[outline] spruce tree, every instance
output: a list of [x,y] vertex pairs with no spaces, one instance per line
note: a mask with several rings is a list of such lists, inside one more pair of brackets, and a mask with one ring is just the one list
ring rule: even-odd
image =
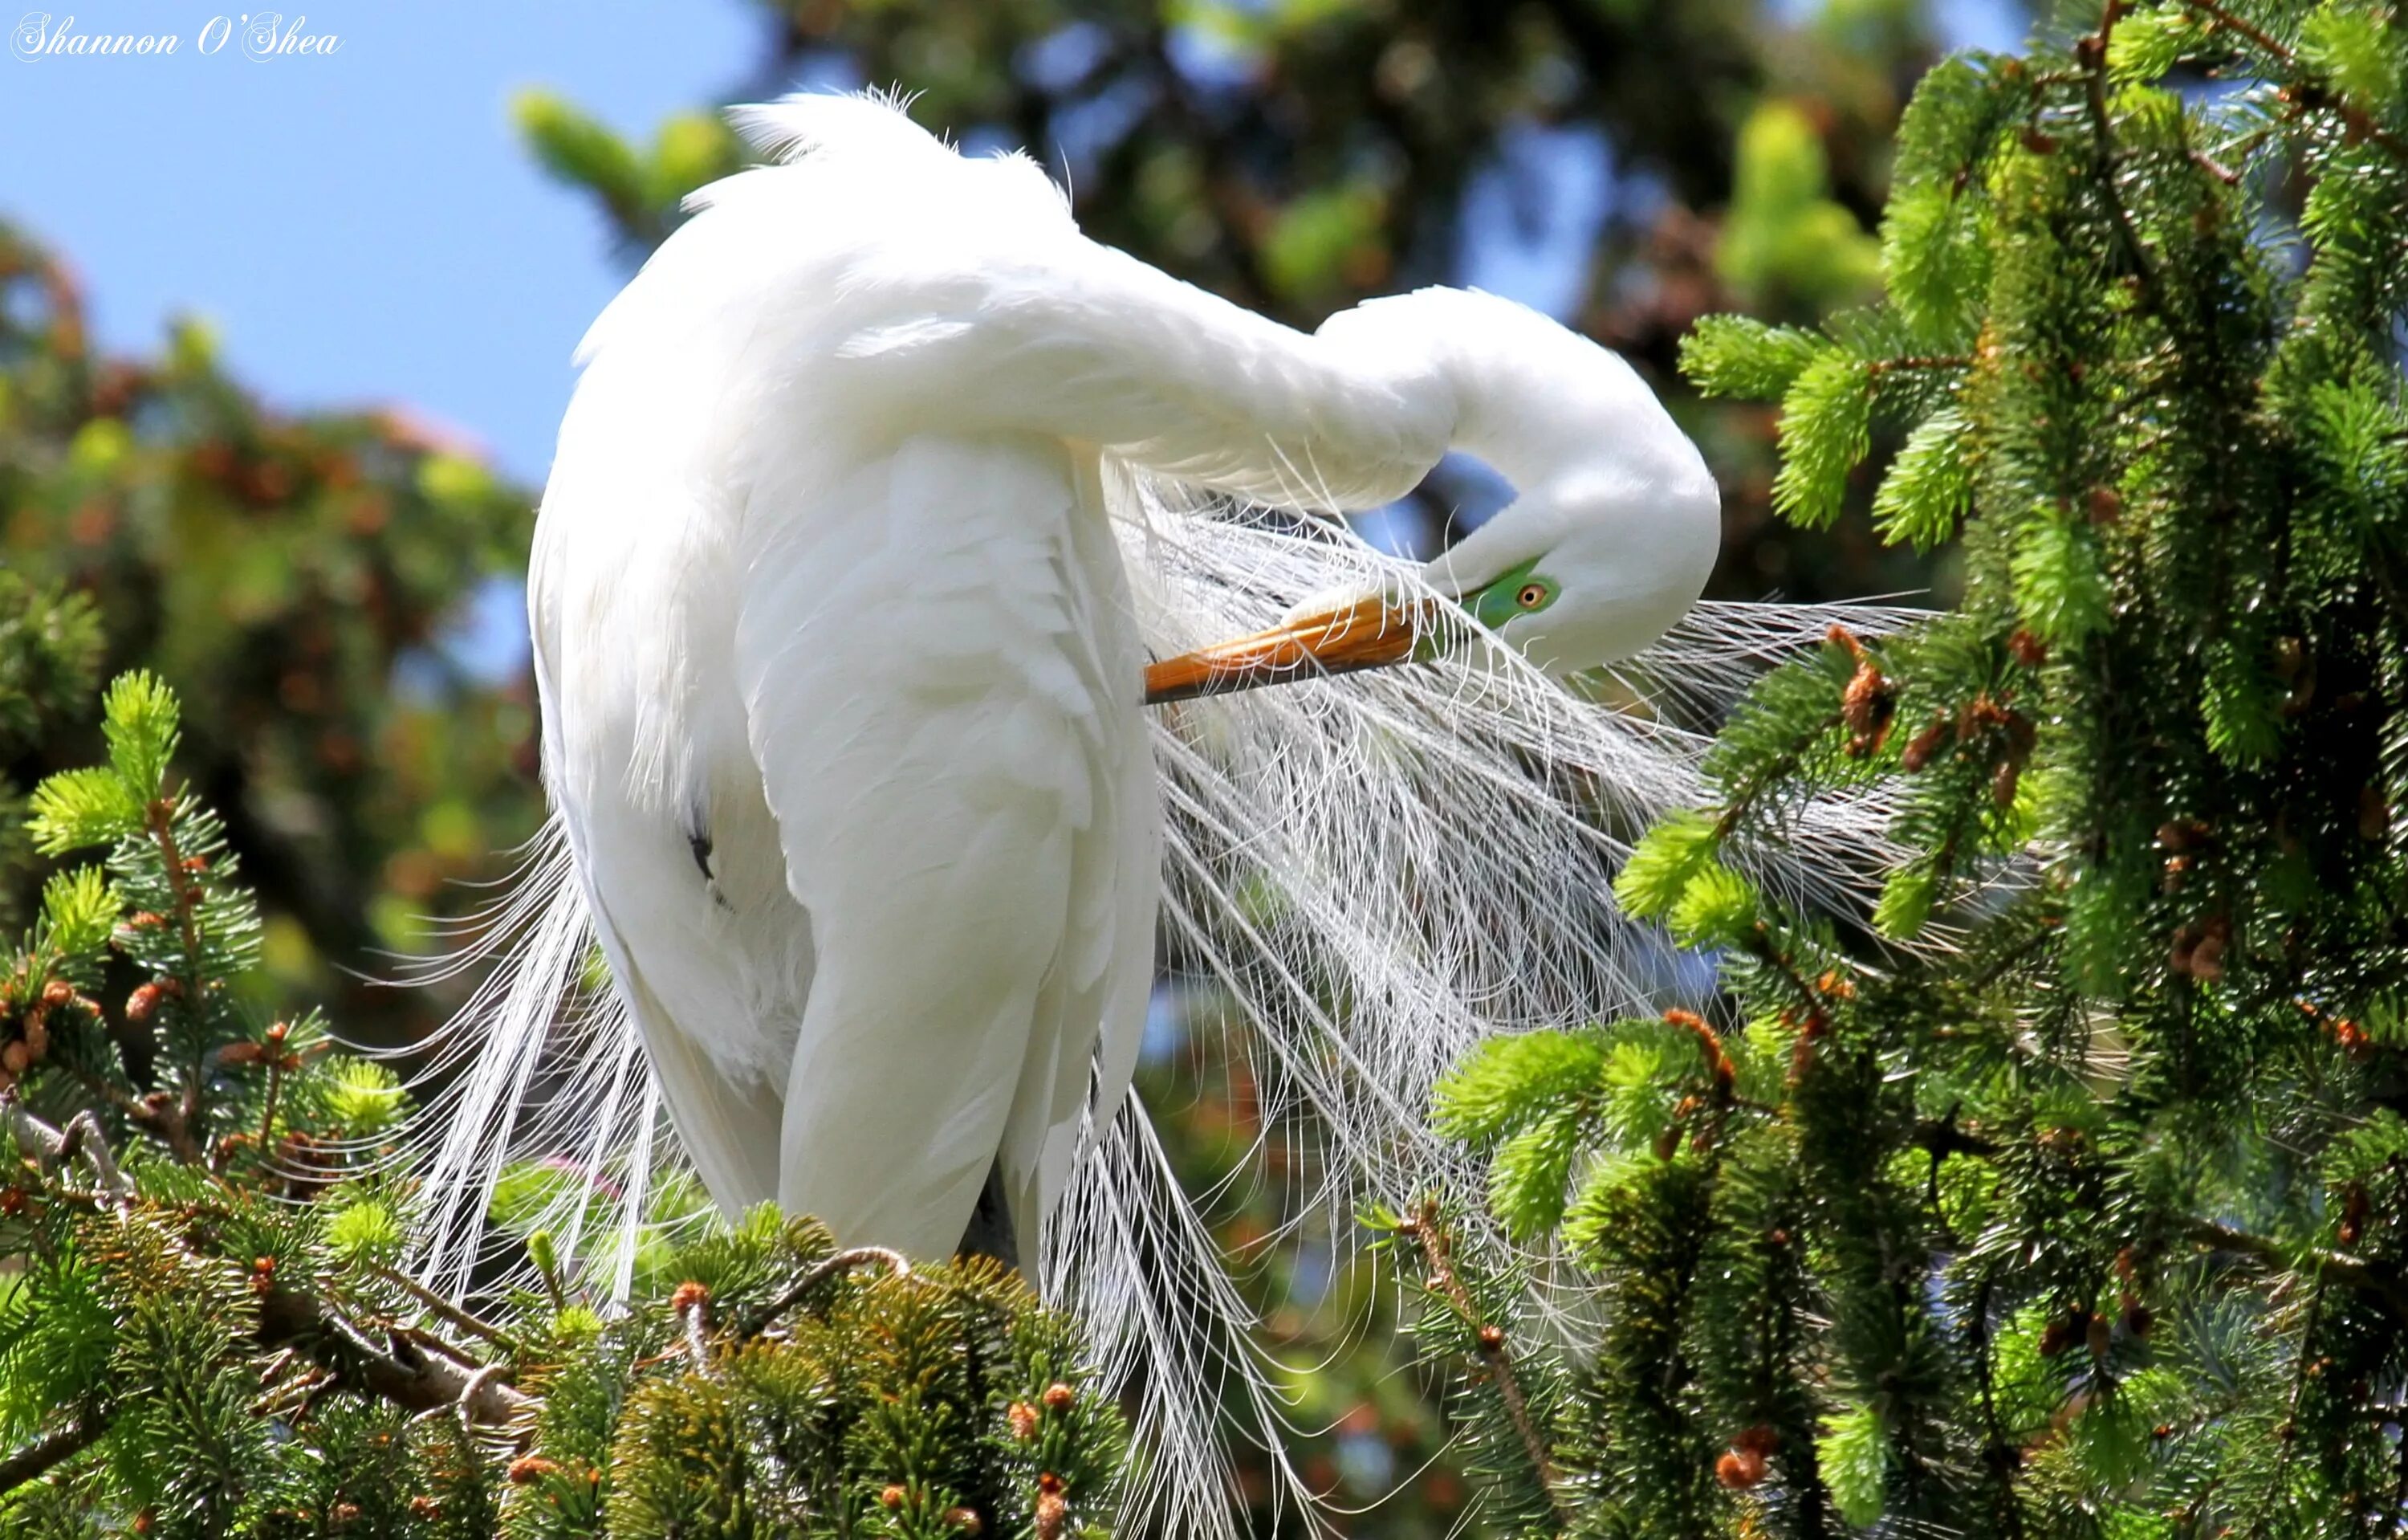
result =
[[[1578,1269],[1481,1306],[1495,1348],[1446,1343],[1512,1529],[1637,1536],[1934,1532],[1972,1536],[2366,1535],[2408,1529],[2408,417],[2401,370],[2408,268],[2408,24],[2366,0],[2112,3],[2077,11],[2023,57],[1959,56],[1927,76],[1905,117],[1882,234],[1883,301],[1814,330],[1716,317],[1688,338],[1685,367],[1709,393],[1780,403],[1782,511],[1817,528],[1865,492],[1885,539],[1961,554],[1962,603],[1898,637],[1845,634],[1765,681],[1712,751],[1713,802],[1655,828],[1618,878],[1624,904],[1721,959],[1718,1010],[1498,1043],[1460,1069],[1437,1110],[1447,1129],[1492,1156],[1490,1202],[1505,1231]],[[1913,856],[1863,914],[1816,916],[1747,879],[1734,842],[1778,836],[1807,799],[1845,793],[1884,798]],[[1537,1439],[1514,1437],[1500,1389],[1511,1363],[1535,1412]],[[1568,1300],[1570,1327],[1541,1331],[1517,1300]],[[1900,446],[1876,482],[1859,468],[1875,440]],[[1506,1252],[1470,1245],[1473,1265],[1501,1274]]]

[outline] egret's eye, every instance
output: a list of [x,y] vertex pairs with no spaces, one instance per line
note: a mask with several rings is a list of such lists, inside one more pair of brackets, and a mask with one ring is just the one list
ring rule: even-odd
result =
[[1517,603],[1523,610],[1535,610],[1545,602],[1548,594],[1543,584],[1533,582],[1523,585],[1517,594]]

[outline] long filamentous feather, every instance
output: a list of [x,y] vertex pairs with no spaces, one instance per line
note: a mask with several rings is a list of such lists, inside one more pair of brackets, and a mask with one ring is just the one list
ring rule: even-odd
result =
[[[1163,916],[1171,964],[1211,980],[1258,1093],[1263,1139],[1308,1128],[1319,1157],[1285,1211],[1345,1237],[1360,1203],[1471,1189],[1467,1162],[1426,1130],[1432,1086],[1481,1038],[1647,1011],[1702,990],[1707,966],[1617,912],[1609,884],[1633,841],[1658,815],[1705,798],[1698,772],[1706,726],[1769,666],[1817,642],[1835,621],[1870,635],[1896,628],[1917,612],[1873,607],[1705,606],[1620,674],[1618,709],[1549,679],[1500,650],[1179,706],[1157,713],[1154,739],[1167,817]],[[499,962],[443,1041],[410,1141],[424,1214],[416,1274],[449,1292],[491,1284],[496,1245],[485,1216],[504,1167],[533,1160],[558,1171],[541,1223],[588,1287],[624,1298],[641,1243],[649,1187],[678,1157],[627,1015],[596,978],[593,939],[561,831],[553,826],[480,945]],[[1040,1287],[1086,1324],[1100,1371],[1130,1390],[1149,1474],[1130,1486],[1131,1533],[1233,1535],[1226,1412],[1237,1407],[1310,1523],[1318,1512],[1280,1449],[1287,1405],[1248,1305],[1194,1198],[1181,1192],[1145,1112],[1133,1100],[1091,1137],[1043,1244]],[[1209,502],[1128,474],[1114,496],[1124,554],[1148,643],[1163,654],[1267,626],[1302,597],[1341,585],[1414,585],[1419,569],[1378,553],[1340,526]],[[1752,854],[1759,876],[1806,902],[1860,912],[1895,855],[1880,800],[1830,797],[1793,810],[1789,840]]]

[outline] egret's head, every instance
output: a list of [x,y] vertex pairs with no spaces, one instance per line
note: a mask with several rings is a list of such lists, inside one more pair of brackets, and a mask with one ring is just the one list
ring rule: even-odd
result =
[[1699,453],[1629,365],[1606,349],[1523,305],[1474,291],[1433,289],[1370,301],[1332,317],[1317,335],[1363,357],[1388,356],[1401,389],[1441,402],[1453,418],[1452,447],[1484,461],[1517,489],[1513,502],[1424,569],[1428,595],[1413,600],[1363,593],[1304,605],[1275,629],[1159,664],[1148,672],[1148,699],[1168,699],[1408,661],[1494,637],[1554,675],[1609,664],[1648,646],[1684,614],[1704,588],[1719,545],[1719,494]]
[[1455,598],[1481,628],[1557,676],[1619,660],[1650,645],[1684,614],[1704,588],[1719,545],[1719,495],[1700,463],[1691,474],[1637,478],[1622,475],[1564,480],[1531,490],[1427,566],[1424,574],[1431,588]]
[[1148,700],[1157,702],[1433,657],[1495,639],[1555,676],[1617,661],[1649,646],[1684,614],[1704,588],[1719,544],[1719,495],[1700,462],[1655,478],[1614,474],[1561,479],[1528,491],[1424,569],[1421,597],[1358,590],[1313,597],[1270,630],[1164,661],[1148,669]]

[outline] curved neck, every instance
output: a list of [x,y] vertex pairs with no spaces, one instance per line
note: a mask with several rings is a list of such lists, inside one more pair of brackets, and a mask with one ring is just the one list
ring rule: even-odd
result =
[[1525,306],[1477,291],[1432,288],[1365,305],[1433,364],[1455,399],[1454,450],[1479,457],[1523,493],[1552,485],[1615,480],[1712,482],[1700,455],[1627,363],[1606,349]]

